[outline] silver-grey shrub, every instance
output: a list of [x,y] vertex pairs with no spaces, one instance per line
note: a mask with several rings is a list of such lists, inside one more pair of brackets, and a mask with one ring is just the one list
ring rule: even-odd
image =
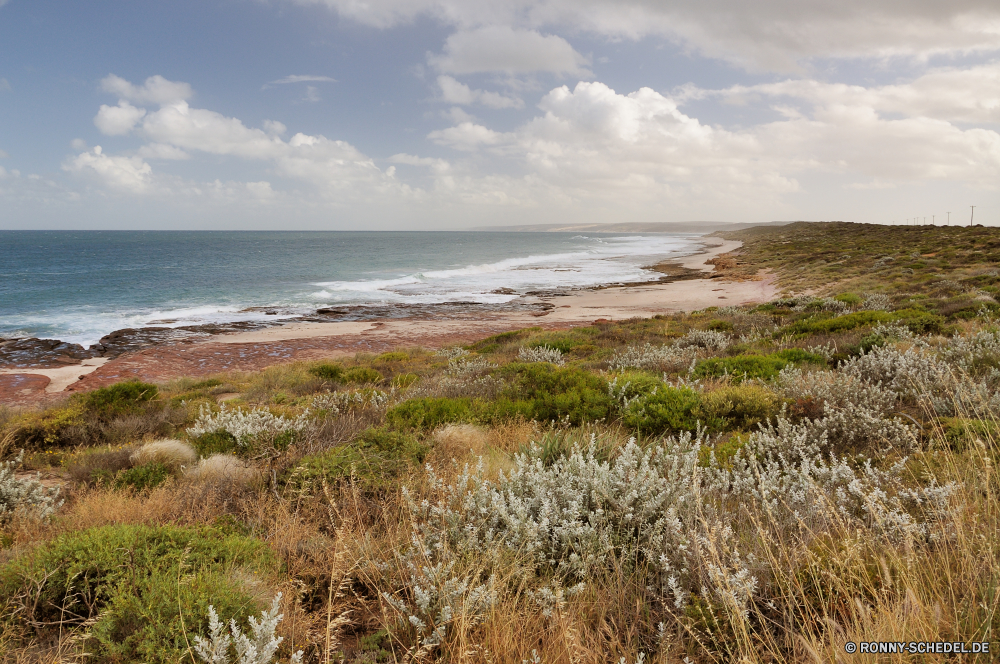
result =
[[[441,560],[440,552],[431,552],[426,549],[426,543],[414,537],[412,549],[408,551],[404,559],[409,575],[409,584],[403,598],[383,592],[382,597],[397,612],[400,624],[412,626],[423,647],[439,646],[447,636],[448,628],[454,620],[460,619],[467,624],[473,624],[483,619],[496,600],[492,578],[481,584],[474,583],[475,573],[460,575],[455,571],[457,561],[453,559]],[[439,559],[436,563],[431,562],[432,558]]]
[[546,362],[558,365],[564,365],[563,353],[558,349],[543,345],[531,348],[523,347],[519,348],[518,358],[520,362],[534,363],[535,362]]
[[992,342],[985,336],[974,335],[973,339],[955,340],[943,345],[937,353],[923,339],[914,339],[910,347],[902,350],[894,346],[881,346],[841,363],[838,370],[845,375],[857,378],[871,385],[877,385],[896,394],[900,400],[926,408],[937,414],[946,416],[1000,408],[1000,397],[995,388],[1000,372],[987,371],[984,378],[977,380],[969,374],[974,362],[990,356]]
[[[229,624],[229,634],[226,633],[225,626],[219,619],[213,606],[209,605],[209,638],[194,636],[194,650],[205,664],[256,664],[272,664],[278,648],[284,639],[276,634],[277,626],[284,616],[278,612],[281,592],[274,597],[270,610],[262,612],[259,622],[253,615],[248,618],[252,632],[248,635],[243,633],[232,619]],[[299,650],[290,657],[289,664],[298,664],[302,663],[303,651]],[[229,653],[232,647],[236,652],[236,659],[231,661]]]
[[681,348],[674,346],[655,346],[647,343],[642,346],[629,346],[617,353],[609,363],[609,368],[614,371],[622,370],[628,368],[667,370],[675,369],[686,366],[696,357],[697,348],[693,347]]
[[[461,558],[487,561],[504,549],[517,556],[542,579],[554,574],[565,583],[586,582],[607,565],[609,558],[644,562],[649,584],[680,609],[691,591],[708,594],[736,613],[743,612],[770,574],[765,562],[767,545],[757,529],[816,534],[845,524],[893,539],[930,536],[930,524],[946,517],[951,486],[908,484],[902,461],[886,469],[836,456],[824,426],[809,422],[796,425],[781,417],[776,425],[753,433],[743,447],[723,465],[711,454],[707,466],[699,459],[706,437],[687,433],[644,450],[632,439],[610,461],[598,458],[594,439],[587,450],[577,448],[547,467],[538,452],[516,455],[514,470],[492,483],[480,467],[466,468],[453,484],[441,480],[428,468],[437,502],[409,500],[416,546],[433,564]],[[743,512],[756,515],[765,524],[738,517]]]
[[319,410],[326,411],[333,415],[337,415],[354,407],[361,408],[372,408],[378,410],[383,409],[388,406],[393,397],[388,393],[380,390],[361,390],[359,391],[339,391],[323,393],[315,396],[311,401],[310,410]]
[[[977,373],[981,364],[995,365],[1000,364],[1000,333],[987,330],[981,330],[969,335],[957,335],[939,347],[938,351],[942,359],[960,368],[970,374]],[[998,377],[991,372],[987,372],[988,377],[994,380]]]
[[930,354],[914,346],[902,351],[893,346],[877,346],[867,352],[842,362],[838,368],[843,374],[858,378],[871,384],[878,384],[904,398],[909,397],[916,398],[924,394],[947,387],[955,383],[951,367]]
[[881,310],[888,311],[893,308],[893,303],[890,297],[883,293],[868,293],[865,297],[861,306],[861,309],[866,310]]
[[883,388],[881,383],[871,383],[855,375],[839,371],[813,371],[805,372],[799,368],[790,366],[781,371],[777,382],[786,398],[797,400],[814,400],[823,405],[825,413],[850,406],[864,406],[881,416],[895,408],[898,401],[898,395],[893,391]]
[[723,332],[711,330],[699,330],[695,329],[690,331],[682,337],[676,341],[674,345],[678,348],[703,348],[712,351],[723,351],[730,345],[731,339],[729,335]]
[[257,439],[272,437],[291,431],[302,432],[309,428],[311,424],[308,411],[293,419],[274,414],[265,409],[257,408],[251,410],[229,409],[223,403],[219,410],[214,412],[209,407],[202,405],[199,410],[199,415],[194,425],[186,430],[189,435],[196,436],[219,431],[229,432],[240,444],[246,445]]
[[60,492],[59,488],[47,488],[36,478],[17,478],[16,471],[23,463],[23,450],[11,461],[0,463],[0,524],[8,521],[17,514],[39,519],[45,519],[52,515],[63,502],[56,502]]

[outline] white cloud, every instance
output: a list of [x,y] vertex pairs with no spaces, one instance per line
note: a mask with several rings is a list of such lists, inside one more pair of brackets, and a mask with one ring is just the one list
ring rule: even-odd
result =
[[389,163],[408,165],[428,168],[437,173],[445,173],[452,169],[449,162],[443,159],[420,157],[403,153],[399,153],[388,158]]
[[281,136],[287,132],[287,126],[278,121],[268,120],[264,120],[262,125],[266,133],[273,136]]
[[316,102],[320,101],[320,97],[318,95],[318,89],[314,86],[307,86],[306,91],[301,101],[312,102]]
[[69,160],[63,165],[63,169],[70,172],[87,174],[95,177],[102,183],[114,189],[131,193],[146,193],[152,189],[153,181],[151,166],[138,157],[117,156],[104,154],[101,146],[95,146],[92,151],[82,153]]
[[190,158],[190,154],[181,149],[174,146],[162,143],[151,143],[142,146],[138,151],[138,156],[147,159],[172,160],[186,160]]
[[[773,122],[731,130],[706,125],[680,111],[677,101],[647,88],[623,96],[600,82],[581,82],[572,89],[564,86],[551,90],[538,104],[543,114],[505,134],[468,121],[429,134],[432,141],[463,151],[477,151],[492,159],[492,172],[519,171],[522,178],[490,176],[464,180],[450,172],[438,187],[477,191],[484,197],[492,181],[496,200],[536,200],[561,201],[558,205],[619,206],[647,216],[666,204],[685,209],[724,208],[734,215],[750,206],[780,210],[789,195],[802,190],[802,179],[815,173],[853,188],[884,188],[933,182],[949,182],[986,190],[1000,190],[1000,133],[981,127],[963,128],[944,120],[927,117],[884,117],[863,101],[873,99],[911,99],[913,93],[904,83],[893,87],[891,95],[876,88],[866,96],[853,89],[838,97],[821,85],[780,85],[777,90],[812,89],[835,100]],[[957,86],[954,91],[975,96],[975,90]],[[913,83],[917,90],[925,90],[926,80]]]
[[216,112],[203,109],[191,108],[186,102],[182,101],[164,107],[147,115],[141,125],[141,133],[155,142],[169,144],[184,149],[223,155],[232,155],[257,159],[272,158],[281,154],[288,147],[281,139],[260,129],[247,128],[239,119],[224,116]]
[[472,151],[483,145],[494,145],[500,142],[503,135],[480,125],[467,121],[456,126],[431,132],[427,137],[439,144],[461,150]]
[[13,91],[9,82],[6,78],[0,78],[0,92]]
[[113,106],[102,105],[93,121],[96,127],[105,135],[124,135],[129,133],[146,113],[145,109],[133,106],[123,99],[118,106]]
[[261,89],[266,89],[272,86],[305,82],[326,82],[333,83],[338,82],[334,78],[326,76],[310,75],[289,75],[277,80],[271,81],[265,84]]
[[761,97],[787,97],[799,99],[813,105],[863,106],[885,113],[892,113],[907,117],[925,117],[964,123],[1000,123],[1000,62],[963,69],[949,68],[933,69],[910,83],[868,87],[801,79],[751,86],[738,86],[716,91],[688,87],[681,90],[682,97],[693,98],[721,97],[731,102],[747,103],[750,99]]
[[495,109],[510,108],[523,108],[524,104],[520,98],[506,96],[496,92],[473,89],[450,76],[442,75],[436,79],[441,90],[441,100],[447,103],[467,105],[478,104]]
[[[996,191],[1000,185],[1000,134],[985,121],[997,115],[996,64],[974,68],[934,70],[914,80],[886,86],[848,86],[801,79],[715,90],[685,87],[669,95],[645,88],[624,95],[597,81],[553,88],[541,98],[535,117],[507,131],[496,130],[456,106],[449,111],[450,125],[427,134],[429,142],[464,153],[455,160],[403,153],[393,155],[384,169],[351,143],[299,132],[291,135],[281,122],[265,121],[260,129],[180,99],[114,125],[112,112],[135,115],[127,101],[100,114],[115,130],[127,127],[147,144],[132,152],[110,156],[97,148],[69,158],[63,168],[101,184],[105,189],[182,200],[263,201],[318,211],[339,207],[356,215],[371,209],[406,211],[406,215],[430,215],[432,210],[453,209],[452,224],[469,217],[454,206],[483,206],[483,210],[515,207],[530,214],[570,213],[595,220],[626,213],[632,219],[653,220],[688,215],[745,218],[748,211],[771,215],[794,209],[789,202],[826,196],[835,203],[896,188],[904,192],[942,182],[958,190]],[[228,158],[207,160],[209,164],[238,163],[241,169],[259,167],[258,184],[225,180],[198,184],[152,170],[146,160],[196,158],[203,154]],[[737,102],[781,110],[774,120],[735,128],[705,124],[683,105],[695,98],[707,103]],[[442,94],[452,103],[481,103],[480,92],[442,73]]]
[[451,108],[441,113],[441,115],[444,119],[449,120],[452,124],[457,125],[466,122],[475,122],[477,118],[458,106],[452,106]]
[[907,2],[896,0],[756,0],[587,0],[367,0],[291,0],[300,4],[321,4],[333,8],[341,15],[367,25],[385,28],[429,16],[465,31],[499,24],[523,29],[583,31],[605,37],[635,39],[650,35],[665,37],[691,50],[753,68],[787,71],[796,70],[803,59],[822,57],[927,57],[936,53],[961,54],[1000,51],[1000,5],[994,0],[918,0]]
[[465,74],[484,72],[502,72],[517,74],[545,71],[560,74],[586,74],[589,62],[585,57],[576,52],[566,40],[556,35],[543,35],[533,30],[518,30],[505,26],[489,26],[482,28],[454,33],[447,38],[442,55],[428,55],[430,64],[444,73]]
[[148,77],[142,86],[134,85],[124,79],[113,74],[110,74],[101,81],[101,86],[104,91],[118,96],[120,99],[141,104],[168,104],[189,99],[194,95],[189,83],[170,81],[159,75]]
[[[407,188],[396,183],[391,172],[379,170],[373,160],[346,142],[298,133],[285,142],[281,137],[288,130],[283,123],[266,119],[262,129],[248,127],[238,119],[205,109],[193,108],[184,99],[176,99],[151,112],[135,107],[123,100],[117,107],[102,106],[94,122],[107,134],[122,134],[131,131],[151,142],[139,148],[136,156],[104,154],[99,146],[70,160],[63,166],[67,171],[95,176],[112,188],[140,193],[162,192],[168,190],[202,192],[196,185],[153,177],[152,169],[143,159],[188,159],[193,152],[268,162],[281,176],[307,182],[326,192],[352,196],[381,195],[393,188],[399,193],[406,193]],[[167,87],[158,83],[163,77],[154,76],[148,79],[145,88],[139,88],[122,79],[113,76],[113,92],[138,98],[147,93],[135,90],[150,90],[147,99],[165,100],[177,94],[163,92]],[[184,91],[190,97],[190,85],[168,81],[169,89]]]

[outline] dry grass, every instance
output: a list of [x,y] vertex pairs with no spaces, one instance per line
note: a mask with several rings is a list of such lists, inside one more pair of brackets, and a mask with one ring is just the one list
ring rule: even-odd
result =
[[150,463],[160,463],[174,470],[192,466],[198,460],[198,455],[190,445],[181,441],[172,439],[165,439],[146,443],[131,455],[131,461],[135,466]]
[[452,459],[464,459],[469,456],[476,457],[481,456],[486,452],[488,441],[487,433],[481,427],[469,424],[449,424],[439,429],[432,434],[431,438],[434,447],[430,457],[431,462],[446,462]]
[[192,466],[185,474],[185,478],[192,482],[197,483],[215,485],[225,485],[243,488],[259,483],[263,480],[262,472],[258,467],[244,460],[230,454],[216,454],[200,461],[197,465]]

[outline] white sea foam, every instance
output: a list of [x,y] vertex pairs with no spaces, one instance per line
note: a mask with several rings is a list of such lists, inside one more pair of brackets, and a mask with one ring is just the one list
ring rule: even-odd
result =
[[[403,274],[391,278],[317,282],[312,284],[322,289],[308,294],[314,300],[341,303],[361,303],[365,302],[430,304],[454,301],[471,301],[494,304],[511,301],[527,291],[540,289],[589,287],[609,283],[624,283],[648,280],[652,274],[642,267],[672,254],[678,254],[691,247],[691,239],[674,236],[627,236],[607,238],[590,238],[576,235],[573,240],[586,241],[585,250],[511,258],[494,262]],[[515,294],[493,292],[500,289],[513,289]]]
[[[19,305],[0,306],[0,336],[53,338],[88,346],[113,330],[153,326],[174,327],[242,321],[273,321],[313,312],[319,305],[428,304],[451,302],[506,303],[531,290],[583,288],[604,284],[644,281],[657,276],[642,267],[670,257],[693,252],[697,237],[672,235],[594,237],[579,235],[568,238],[546,234],[511,240],[499,234],[463,234],[458,245],[437,244],[437,255],[427,254],[432,236],[400,236],[406,245],[395,244],[388,234],[354,238],[332,248],[328,254],[313,254],[303,260],[294,238],[266,263],[249,264],[244,254],[222,252],[221,245],[207,258],[177,258],[192,245],[182,244],[163,266],[154,255],[142,256],[136,267],[108,259],[114,270],[97,273],[103,278],[116,278],[116,274],[132,271],[136,288],[104,289],[101,297],[89,282],[76,296],[21,298]],[[509,257],[477,263],[447,264],[452,245],[456,256]],[[214,278],[204,276],[205,260],[218,261]],[[198,277],[178,278],[179,270],[189,270]],[[171,283],[163,292],[156,292],[167,277]],[[309,272],[316,278],[294,278]],[[506,243],[520,241],[519,249]],[[192,242],[206,242],[199,235]],[[525,256],[525,248],[536,253]]]

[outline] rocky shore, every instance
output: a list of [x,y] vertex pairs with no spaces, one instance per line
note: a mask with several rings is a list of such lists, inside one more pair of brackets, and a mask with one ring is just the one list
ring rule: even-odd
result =
[[342,322],[413,319],[456,320],[485,315],[521,313],[533,314],[550,310],[554,305],[534,300],[539,296],[551,297],[562,293],[527,293],[533,300],[520,299],[504,304],[486,304],[475,302],[452,302],[436,304],[422,304],[366,305],[319,308],[312,314],[268,321],[243,321],[174,327],[154,326],[120,329],[103,336],[99,342],[88,347],[53,339],[25,338],[0,339],[0,369],[43,369],[74,365],[93,358],[113,359],[122,355],[165,344],[204,342],[218,335],[252,331],[294,323],[323,322]]

